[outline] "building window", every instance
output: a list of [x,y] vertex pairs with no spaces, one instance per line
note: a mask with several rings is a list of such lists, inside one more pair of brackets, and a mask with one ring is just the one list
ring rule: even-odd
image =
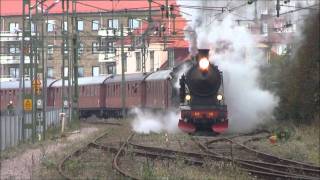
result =
[[97,20],[93,20],[92,23],[92,29],[93,31],[97,31],[99,28],[99,21]]
[[47,70],[47,74],[48,78],[53,78],[53,68],[52,67],[48,67]]
[[20,53],[20,47],[19,49],[18,45],[12,44],[10,45],[9,46],[9,54],[15,55],[19,53]]
[[78,67],[78,77],[84,77],[84,67]]
[[136,52],[135,54],[136,58],[136,71],[141,71],[141,53],[140,52]]
[[32,21],[31,23],[31,32],[34,33],[35,31],[35,25]]
[[107,45],[107,52],[110,53],[114,53],[115,52],[114,43],[112,42],[108,42]]
[[63,31],[67,31],[68,29],[68,23],[69,22],[65,21],[63,23],[62,29],[63,27]]
[[48,53],[47,51],[48,55],[53,55],[53,51],[54,51],[53,45],[48,45]]
[[84,44],[83,43],[79,43],[78,53],[79,55],[83,54],[84,50]]
[[109,63],[107,66],[107,70],[108,72],[106,73],[111,74],[115,74],[116,73],[115,70],[116,72],[116,67],[114,63]]
[[99,49],[99,43],[97,42],[92,42],[92,53],[97,53]]
[[129,19],[128,24],[129,28],[132,29],[136,29],[140,27],[140,21],[136,19]]
[[48,60],[52,60],[53,59],[53,55],[54,49],[53,45],[48,45],[47,50],[47,52]]
[[68,77],[68,67],[64,67],[64,77]]
[[15,22],[11,23],[9,23],[9,31],[11,32],[15,32],[19,30],[19,24]]
[[263,23],[262,26],[262,34],[267,34],[268,32],[268,24],[267,23]]
[[92,69],[92,76],[99,76],[100,72],[100,67],[98,66],[93,66]]
[[15,78],[19,77],[19,68],[14,67],[10,67],[12,68],[9,68],[9,76]]
[[117,29],[118,27],[118,19],[108,19],[108,28],[113,28]]
[[80,21],[77,21],[77,30],[79,31],[83,31],[84,29],[84,22],[82,20],[78,20]]
[[68,54],[68,45],[66,40],[63,44],[63,54],[66,55]]
[[154,70],[154,51],[150,51],[150,71],[153,72]]
[[55,20],[48,20],[47,25],[47,31],[49,32],[53,32],[55,28]]

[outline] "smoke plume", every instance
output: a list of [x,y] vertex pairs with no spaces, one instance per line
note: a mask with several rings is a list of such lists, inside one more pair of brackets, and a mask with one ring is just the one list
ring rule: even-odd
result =
[[179,118],[179,112],[169,111],[165,113],[161,112],[152,112],[147,110],[143,110],[136,108],[132,110],[132,112],[135,116],[135,117],[132,123],[132,127],[135,132],[147,134],[152,133],[150,132],[157,133],[166,132],[170,133],[174,133],[179,132],[179,130],[177,126]]

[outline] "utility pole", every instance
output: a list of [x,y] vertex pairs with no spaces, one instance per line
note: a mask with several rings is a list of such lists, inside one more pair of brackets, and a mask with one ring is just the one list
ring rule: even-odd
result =
[[[62,61],[61,73],[62,85],[62,89],[61,87],[62,93],[61,92],[62,98],[62,102],[61,100],[62,106],[62,113],[69,113],[68,118],[69,116],[69,121],[70,123],[70,117],[71,116],[69,112],[70,104],[70,94],[69,88],[71,83],[69,79],[69,75],[70,71],[69,62],[70,57],[69,56],[69,28],[70,30],[69,21],[69,0],[62,0],[62,14],[63,12],[62,21],[63,21],[62,26],[62,31],[61,29],[62,35],[61,49]],[[66,68],[67,72],[64,72]],[[66,81],[67,83],[67,89],[66,86]]]
[[78,39],[79,35],[78,37],[77,23],[76,4],[76,0],[72,0],[72,32],[73,36],[72,41],[72,47],[73,53],[72,58],[73,68],[72,85],[73,89],[72,104],[72,112],[71,117],[72,121],[77,122],[77,128],[80,129],[79,113],[78,108],[78,96],[79,98],[78,91],[78,45],[79,47]]
[[[22,133],[21,135],[24,142],[26,138],[26,130],[30,128],[29,124],[26,123],[25,110],[24,103],[27,99],[27,95],[25,89],[25,82],[26,78],[25,76],[27,68],[25,65],[25,55],[27,55],[29,51],[29,47],[25,40],[26,40],[28,36],[30,39],[31,33],[30,31],[28,32],[31,28],[27,28],[28,26],[28,20],[29,22],[28,14],[26,14],[26,9],[30,10],[30,1],[26,0],[23,0],[22,7],[22,12],[23,10],[22,17],[22,37],[20,53],[20,71],[19,75],[20,77],[20,81],[19,86],[22,91],[20,94],[20,102],[21,106],[20,113],[20,118],[22,122]],[[30,100],[31,96],[31,94],[29,98]]]
[[124,64],[126,56],[124,52],[124,35],[123,24],[122,22],[120,28],[121,48],[121,73],[122,77],[121,86],[121,96],[122,112],[122,116],[125,117],[126,115],[126,111],[125,107],[126,101],[125,102],[126,96],[126,91],[125,74],[125,64]]
[[276,6],[277,16],[278,18],[280,15],[280,0],[277,0]]

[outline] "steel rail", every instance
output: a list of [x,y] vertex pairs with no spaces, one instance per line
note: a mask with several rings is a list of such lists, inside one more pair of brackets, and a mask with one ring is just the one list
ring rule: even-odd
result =
[[[266,173],[265,175],[269,175],[269,176],[286,178],[301,179],[319,179],[313,176],[307,176],[299,174],[294,174],[290,172],[293,168],[303,172],[307,171],[308,172],[315,173],[312,175],[320,173],[319,172],[319,171],[313,169],[290,166],[283,164],[274,164],[257,161],[249,160],[245,160],[236,158],[232,158],[224,156],[218,153],[214,152],[209,149],[204,145],[198,141],[193,137],[190,138],[201,148],[201,149],[207,153],[224,158],[225,158],[230,161],[232,161],[241,166],[243,166],[251,169],[245,169],[249,172],[264,175],[263,172],[267,172]],[[286,172],[280,170],[276,170],[279,168],[285,169],[289,170]],[[272,167],[276,169],[274,169],[270,168]],[[240,147],[243,148],[245,147]]]

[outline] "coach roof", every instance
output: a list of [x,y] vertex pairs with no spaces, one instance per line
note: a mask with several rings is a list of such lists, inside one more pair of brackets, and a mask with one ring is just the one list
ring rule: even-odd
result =
[[171,78],[170,72],[171,74],[172,70],[161,70],[156,72],[155,72],[149,75],[146,79],[146,81],[159,80],[161,80]]
[[[16,89],[20,88],[19,85],[20,81],[7,81],[5,82],[1,82],[0,84],[1,90],[4,89]],[[31,81],[29,80],[25,80],[25,88],[30,88],[31,86]],[[47,79],[47,87],[53,82],[56,80],[54,79]]]
[[[103,84],[103,82],[107,79],[111,77],[111,75],[104,75],[102,76],[85,77],[79,77],[78,80],[78,84],[79,86],[84,85],[88,85]],[[61,79],[59,80],[52,85],[52,87],[61,87],[62,85],[62,81]],[[67,82],[66,80],[65,85],[68,86],[68,81]]]

